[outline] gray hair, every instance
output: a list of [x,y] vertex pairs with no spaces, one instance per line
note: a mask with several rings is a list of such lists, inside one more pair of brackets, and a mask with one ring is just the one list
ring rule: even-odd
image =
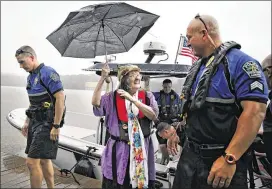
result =
[[213,16],[207,15],[202,15],[200,16],[202,20],[203,20],[207,27],[209,35],[214,36],[220,36],[219,26],[218,22]]
[[269,54],[262,62],[261,64],[263,69],[263,70],[267,70],[264,72],[264,74],[266,78],[269,89],[271,90],[272,86],[272,67],[271,54]]
[[262,62],[263,63],[261,63],[263,68],[269,67],[272,66],[271,55],[270,53]]
[[24,56],[32,56],[37,57],[36,53],[32,47],[26,45],[21,47],[16,51],[15,56],[17,56],[21,54]]
[[157,127],[157,131],[158,133],[164,130],[166,130],[170,129],[171,125],[165,122],[160,122]]

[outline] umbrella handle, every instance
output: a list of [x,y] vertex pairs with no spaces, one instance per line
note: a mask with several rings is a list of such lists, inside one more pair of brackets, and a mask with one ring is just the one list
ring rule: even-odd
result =
[[[108,75],[105,80],[108,85],[110,83],[110,79]],[[104,64],[108,64],[108,63],[106,58],[106,63]]]
[[110,83],[110,79],[108,75],[105,80],[108,85]]
[[108,93],[110,89],[109,84],[110,83],[107,83],[106,88],[106,93]]
[[106,93],[110,92],[110,81],[112,86],[112,92],[113,90],[113,84],[112,77],[108,76],[106,79],[108,79],[109,81],[108,83],[107,80],[106,81],[107,85],[106,86]]

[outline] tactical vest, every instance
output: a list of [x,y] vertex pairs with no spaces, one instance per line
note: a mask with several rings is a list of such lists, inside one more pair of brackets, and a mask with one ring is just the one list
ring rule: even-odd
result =
[[[212,76],[216,73],[219,64],[223,64],[224,68],[224,72],[229,86],[230,91],[235,95],[235,92],[231,84],[230,75],[226,58],[226,54],[230,49],[235,48],[239,49],[242,47],[235,42],[231,41],[230,42],[226,42],[216,49],[215,53],[210,58],[206,64],[206,67],[197,85],[194,97],[192,95],[192,87],[202,64],[203,59],[199,59],[198,61],[194,63],[189,72],[186,78],[182,91],[181,95],[181,99],[183,99],[184,103],[183,114],[189,111],[194,111],[194,110],[202,108],[203,104],[206,102]],[[235,103],[240,114],[240,107],[234,102],[228,102],[231,104]]]
[[169,106],[166,102],[166,95],[162,89],[160,92],[160,103],[161,105],[159,106],[160,110],[159,115],[160,121],[168,121],[176,119],[181,116],[180,115],[179,109],[180,111],[180,104],[174,104],[174,103],[176,99],[176,95],[174,91],[172,89],[170,93],[169,92],[170,98],[170,102]]
[[[129,141],[128,128],[128,116],[125,103],[125,99],[123,98],[115,91],[114,94],[114,106],[115,106],[118,118],[118,123],[120,135],[120,137],[112,136],[110,137],[115,139],[127,142]],[[145,138],[149,136],[150,136],[151,131],[152,121],[150,120],[139,110],[138,118],[139,124],[140,122],[141,129]],[[150,105],[150,101],[145,91],[144,90],[140,90],[139,92],[138,90],[138,100],[145,104],[149,106]]]

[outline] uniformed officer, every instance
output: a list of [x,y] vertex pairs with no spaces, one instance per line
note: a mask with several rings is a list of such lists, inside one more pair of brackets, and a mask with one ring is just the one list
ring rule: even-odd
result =
[[[171,124],[179,121],[181,112],[181,102],[179,96],[172,88],[172,81],[169,79],[165,79],[162,84],[163,90],[158,91],[160,92],[155,92],[153,93],[158,104],[159,110],[159,117],[158,115],[159,122],[165,122],[169,124]],[[167,139],[161,138],[157,131],[156,134],[158,141],[160,145],[160,150],[162,153],[162,158],[160,163],[163,164],[167,164],[169,161],[169,154],[167,150],[166,143],[167,145]]]
[[271,146],[272,142],[272,102],[272,90],[271,92],[272,86],[272,69],[271,54],[270,54],[263,60],[262,65],[263,70],[265,74],[268,86],[270,91],[269,96],[270,103],[269,104],[267,107],[266,116],[263,122],[263,139],[265,147],[267,158],[270,164],[270,174],[272,177],[272,150]]
[[29,46],[21,46],[16,52],[15,56],[21,68],[28,72],[27,85],[26,89],[29,97],[30,105],[26,112],[27,118],[22,129],[23,136],[27,136],[27,146],[25,152],[28,156],[26,162],[30,172],[30,178],[31,188],[40,188],[42,184],[43,175],[49,188],[54,188],[54,171],[51,159],[56,159],[58,147],[58,138],[61,127],[63,123],[65,104],[64,106],[65,96],[63,90],[63,86],[58,73],[52,68],[39,63],[35,51]]
[[[247,188],[247,164],[245,156],[247,150],[256,136],[264,117],[268,98],[268,87],[260,63],[256,60],[240,50],[241,46],[233,41],[222,43],[220,37],[219,28],[216,19],[209,15],[197,16],[190,23],[187,29],[187,33],[188,43],[192,48],[195,55],[201,57],[191,68],[185,82],[182,90],[182,94],[186,103],[184,109],[187,114],[186,119],[186,134],[188,138],[183,149],[177,168],[175,178],[173,184],[173,188],[177,189],[190,188],[219,188],[226,187],[238,189]],[[176,141],[171,139],[176,137],[171,137],[168,143],[169,149],[174,154],[176,150],[175,148]]]
[[[165,122],[160,122],[157,127],[157,131],[159,136],[164,139],[168,139],[177,135],[180,136],[181,131],[182,133],[183,122],[176,122],[171,124],[171,125]],[[180,147],[182,145],[181,140],[179,143]]]

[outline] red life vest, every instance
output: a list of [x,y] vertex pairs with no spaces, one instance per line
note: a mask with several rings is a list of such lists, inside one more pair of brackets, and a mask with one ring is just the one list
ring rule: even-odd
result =
[[[118,119],[123,122],[128,122],[128,117],[125,103],[125,99],[124,98],[120,98],[122,97],[116,92],[116,107],[117,111]],[[146,95],[144,90],[140,90],[139,92],[138,90],[138,100],[139,100],[144,104],[146,104]],[[140,118],[140,119],[144,117],[144,114],[139,110],[138,118]]]

